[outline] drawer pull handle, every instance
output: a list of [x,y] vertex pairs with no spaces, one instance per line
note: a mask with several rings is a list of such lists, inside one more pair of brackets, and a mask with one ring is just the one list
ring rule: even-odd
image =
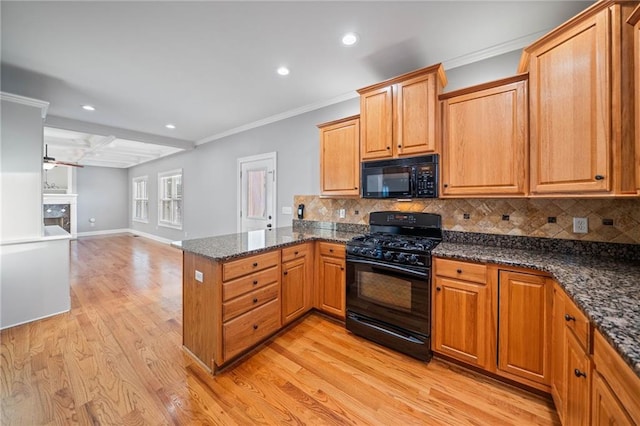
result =
[[441,287],[437,286],[439,287],[436,287],[436,289],[437,291],[441,291]]
[[300,252],[296,251],[295,250],[294,255],[298,255],[299,253]]
[[288,272],[286,271],[283,272],[284,275],[288,275]]
[[258,265],[257,261],[256,263],[255,261],[252,266],[255,267],[259,266]]
[[458,269],[455,271],[459,274],[461,274],[463,272],[462,269]]
[[258,280],[254,280],[253,283],[254,286],[258,284]]
[[565,321],[569,322],[567,321],[575,321],[576,319],[576,318],[568,314],[566,314],[564,315]]
[[576,377],[587,377],[586,373],[582,372],[578,369],[574,369],[574,373]]
[[596,175],[595,178],[595,180],[604,180],[604,176],[602,175]]
[[258,325],[256,324],[254,324],[253,327],[254,330],[257,330],[258,329]]
[[331,248],[330,247],[329,252],[333,253],[335,251],[333,250],[335,249]]
[[258,298],[254,298],[253,301],[254,304],[258,302]]

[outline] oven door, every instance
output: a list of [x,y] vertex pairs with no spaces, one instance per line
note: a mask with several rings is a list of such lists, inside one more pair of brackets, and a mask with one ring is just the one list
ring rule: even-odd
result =
[[365,163],[362,169],[363,198],[397,198],[412,197],[414,190],[414,173],[412,167],[408,166],[391,166],[367,168]]
[[429,270],[418,271],[406,268],[399,265],[391,265],[364,259],[352,258],[348,256],[346,272],[346,306],[348,312],[362,315],[380,322],[389,324],[402,329],[422,334],[427,338],[430,334],[430,281]]

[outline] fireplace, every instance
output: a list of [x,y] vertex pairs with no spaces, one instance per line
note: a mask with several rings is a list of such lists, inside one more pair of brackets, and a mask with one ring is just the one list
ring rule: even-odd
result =
[[77,238],[77,194],[55,194],[45,193],[43,196],[43,222],[45,226],[50,225],[57,225],[61,227],[71,234],[72,238]]

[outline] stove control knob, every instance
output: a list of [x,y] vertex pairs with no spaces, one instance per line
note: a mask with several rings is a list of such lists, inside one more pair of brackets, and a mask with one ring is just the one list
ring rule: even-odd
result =
[[368,256],[370,253],[369,249],[365,248],[363,248],[360,250],[360,254],[363,256]]
[[393,256],[392,252],[385,252],[384,254],[384,258],[387,260],[392,260]]
[[406,259],[406,255],[404,253],[400,253],[397,258],[399,262],[404,262],[408,259]]
[[358,254],[360,251],[361,250],[357,247],[353,247],[349,249],[352,254]]
[[413,264],[417,263],[418,261],[418,257],[414,254],[412,254],[409,259],[409,262]]

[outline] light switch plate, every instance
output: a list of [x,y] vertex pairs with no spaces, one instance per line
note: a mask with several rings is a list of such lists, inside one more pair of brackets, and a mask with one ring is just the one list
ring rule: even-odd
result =
[[584,234],[588,233],[588,218],[573,217],[573,233],[580,233]]
[[290,206],[283,206],[282,209],[282,214],[292,214],[292,207]]
[[342,209],[339,209],[339,218],[345,218],[346,216],[346,211],[343,207]]
[[195,280],[199,282],[203,282],[203,272],[196,270],[195,273]]

